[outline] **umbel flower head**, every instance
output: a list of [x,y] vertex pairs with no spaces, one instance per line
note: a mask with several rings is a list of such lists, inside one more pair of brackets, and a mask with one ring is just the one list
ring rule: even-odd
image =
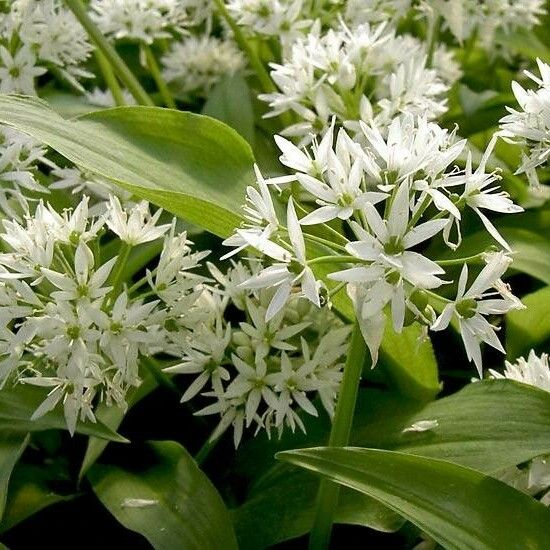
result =
[[509,114],[500,120],[501,134],[505,139],[511,142],[518,142],[527,146],[527,154],[523,154],[522,163],[517,172],[526,174],[530,182],[534,184],[538,183],[536,168],[547,163],[550,153],[550,66],[537,58],[538,67],[540,72],[540,78],[530,73],[525,72],[539,87],[535,90],[526,90],[516,81],[512,82],[512,89],[519,105],[522,110],[518,110],[508,107]]
[[[491,314],[502,314],[521,305],[501,279],[511,261],[507,253],[508,245],[480,209],[509,213],[521,211],[498,186],[499,174],[485,171],[488,158],[495,144],[492,140],[477,168],[473,171],[471,157],[463,171],[452,164],[465,147],[465,141],[421,117],[404,115],[394,119],[384,134],[374,125],[360,124],[361,134],[354,140],[341,128],[335,137],[332,125],[318,145],[315,140],[311,149],[302,150],[283,138],[277,136],[276,141],[282,151],[281,161],[294,171],[288,176],[265,180],[258,174],[259,193],[252,188],[248,189],[247,221],[224,243],[240,252],[249,246],[264,256],[264,261],[256,273],[240,284],[241,288],[275,288],[275,293],[266,311],[266,320],[284,310],[285,304],[304,298],[318,307],[345,285],[375,364],[388,316],[396,333],[412,321],[437,331],[446,328],[453,316],[457,317],[468,356],[481,372],[480,342],[486,342],[503,352],[493,327],[484,317]],[[459,259],[443,261],[428,257],[425,251],[427,241],[438,237],[453,250],[460,250],[460,223],[465,209],[470,209],[480,217],[492,239],[505,249],[495,254],[484,254],[483,249],[473,260],[488,263],[467,291],[468,267],[465,262],[459,281],[456,301],[451,301],[439,294],[437,290],[452,283],[452,273],[444,267],[464,263]],[[278,219],[269,191],[269,186],[278,188],[290,184],[284,193],[290,193],[286,221]],[[457,239],[453,243],[450,236],[456,229]]]

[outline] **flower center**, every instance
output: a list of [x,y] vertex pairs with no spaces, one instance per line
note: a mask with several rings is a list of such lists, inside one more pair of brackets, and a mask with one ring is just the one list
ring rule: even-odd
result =
[[464,299],[458,302],[455,307],[457,313],[462,317],[468,319],[472,317],[476,314],[477,307],[477,303],[474,299],[468,298],[470,299]]
[[392,236],[384,246],[384,252],[388,255],[397,255],[403,252],[405,249],[401,243],[400,238],[396,236]]

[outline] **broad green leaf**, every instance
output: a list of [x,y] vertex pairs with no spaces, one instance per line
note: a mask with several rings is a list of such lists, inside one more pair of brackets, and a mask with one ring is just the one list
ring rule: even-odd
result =
[[[35,420],[31,420],[31,416],[46,397],[47,392],[42,388],[25,385],[19,385],[13,388],[5,388],[0,391],[0,434],[5,430],[17,431],[23,433],[53,429],[67,429],[62,407],[58,406],[54,410]],[[78,421],[75,432],[118,442],[127,442],[127,440],[100,422],[84,422]]]
[[219,494],[203,472],[198,467],[192,457],[177,443],[168,441],[151,443],[157,463],[145,471],[135,472],[126,471],[114,466],[95,465],[88,474],[95,494],[114,516],[127,528],[142,534],[156,550],[172,550],[178,548],[202,550],[236,549],[237,545],[229,514]]
[[202,113],[221,121],[234,129],[252,145],[254,141],[254,115],[249,87],[246,81],[241,74],[225,76],[210,92],[203,108]]
[[0,434],[0,522],[1,522],[4,512],[7,499],[8,489],[10,479],[13,469],[17,463],[28,443],[30,436],[26,433],[22,433],[7,431],[2,431]]
[[[95,437],[90,437],[88,443],[79,474],[79,479],[81,479],[102,454],[108,444],[107,440]],[[97,408],[95,414],[97,419],[113,431],[117,431],[127,411],[117,407],[109,407],[102,403]],[[148,395],[157,387],[157,382],[150,376],[146,376],[139,387],[130,392],[127,398],[128,408],[131,408]]]
[[0,523],[0,533],[5,532],[46,507],[61,502],[73,499],[76,495],[61,495],[52,490],[52,485],[45,468],[20,464],[15,468],[10,484],[4,518]]
[[[287,540],[299,537],[309,532],[312,526],[315,513],[315,504],[319,483],[316,477],[290,466],[278,464],[255,485],[246,502],[239,508],[232,510],[232,516],[241,550],[255,550],[269,547]],[[385,532],[393,532],[399,529],[404,522],[401,517],[376,501],[355,491],[344,489],[341,493],[335,520],[338,523],[361,525]]]
[[534,499],[494,479],[474,470],[445,461],[397,452],[372,449],[342,448],[317,448],[282,452],[278,458],[322,475],[340,484],[358,491],[381,502],[413,523],[446,548],[460,550],[467,548],[498,550],[506,548],[524,548],[544,550],[550,547],[550,510]]
[[240,207],[244,200],[246,186],[254,180],[252,169],[254,160],[249,144],[232,129],[220,122],[201,115],[153,107],[121,107],[88,114],[76,120],[65,120],[38,99],[3,95],[0,99],[0,122],[26,133],[45,143],[79,166],[110,180],[138,196],[146,199],[182,218],[220,236],[228,236],[241,221]]
[[[488,473],[494,473],[544,454],[550,454],[550,393],[531,386],[508,380],[485,380],[468,385],[455,394],[423,405],[415,401],[403,399],[399,394],[377,390],[360,390],[351,437],[351,445],[397,450],[425,456],[444,459]],[[319,446],[326,444],[330,424],[324,415],[320,418],[304,419],[308,433],[284,434],[280,440],[269,441],[262,437],[247,444],[239,454],[238,471],[242,474],[262,475],[272,464],[272,457],[276,452],[293,448]],[[437,420],[437,426],[425,432],[403,431],[422,420]]]
[[503,38],[506,44],[511,50],[523,55],[525,57],[531,61],[538,57],[543,61],[550,64],[550,49],[542,42],[538,39],[533,31],[525,29],[521,29],[511,33],[507,33]]
[[509,312],[506,316],[506,348],[508,359],[513,360],[523,354],[528,354],[532,348],[543,343],[550,338],[550,285],[539,290],[522,298],[522,302],[527,308],[523,310],[517,310]]

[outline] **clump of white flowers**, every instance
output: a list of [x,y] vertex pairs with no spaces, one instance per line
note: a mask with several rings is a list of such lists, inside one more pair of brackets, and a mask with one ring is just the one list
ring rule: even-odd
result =
[[[302,297],[319,308],[329,290],[324,288],[329,280],[346,285],[374,364],[388,317],[397,333],[413,321],[433,330],[444,329],[453,318],[458,322],[467,353],[482,374],[480,345],[483,341],[503,352],[493,327],[485,318],[490,315],[502,314],[521,305],[501,279],[511,261],[507,244],[482,210],[510,213],[521,211],[498,186],[499,174],[485,171],[487,159],[494,145],[493,139],[477,168],[473,171],[471,157],[463,170],[451,165],[465,148],[465,141],[423,118],[410,115],[393,119],[385,137],[377,127],[360,122],[361,135],[356,142],[341,128],[335,137],[333,124],[320,142],[303,151],[278,135],[275,140],[282,152],[281,162],[292,170],[293,174],[265,181],[258,172],[258,190],[249,187],[245,214],[247,221],[225,244],[235,247],[234,253],[250,246],[265,256],[264,267],[240,285],[245,288],[277,288],[266,310],[266,321],[279,314],[291,298]],[[466,264],[459,278],[456,300],[449,300],[436,292],[453,281],[453,273],[444,267],[464,264],[468,259],[437,261],[423,254],[423,244],[439,235],[452,250],[459,248],[461,215],[468,208],[478,215],[489,233],[503,248],[501,252],[486,254],[482,251],[473,259],[487,263],[467,290],[469,275]],[[278,219],[268,185],[284,185],[293,181],[285,222]],[[327,239],[306,231],[312,225],[322,226]],[[316,270],[321,263],[329,266],[321,278]],[[434,307],[443,305],[437,317]]]
[[185,97],[192,96],[205,96],[214,84],[226,75],[233,75],[243,68],[245,64],[243,55],[232,40],[207,35],[191,35],[178,42],[174,42],[168,51],[162,56],[163,77],[170,85],[176,95]]
[[33,139],[10,128],[0,125],[0,210],[12,218],[18,218],[27,208],[26,194],[33,192],[43,193],[47,190],[38,182],[39,164],[49,164],[46,158],[46,149]]
[[483,47],[492,53],[496,50],[507,52],[506,36],[518,30],[528,30],[539,24],[541,16],[546,13],[544,0],[490,0],[486,1],[474,0],[426,0],[422,6],[424,11],[432,17],[438,16],[442,19],[443,27],[449,30],[459,43],[477,39]]
[[174,33],[180,34],[184,33],[187,26],[191,21],[185,1],[169,0],[92,0],[90,4],[90,15],[104,34],[117,40],[122,39],[129,39],[150,44],[159,39],[173,38]]
[[[538,496],[543,504],[550,505],[550,456],[541,456],[530,461],[527,467],[520,469],[515,467],[503,472],[501,479],[511,484],[518,489],[534,496]],[[501,373],[491,369],[490,374],[492,378],[513,380],[539,388],[550,393],[550,365],[548,355],[544,353],[539,356],[532,349],[527,358],[520,357],[515,363],[506,361],[505,370]]]
[[0,25],[0,92],[5,93],[19,93],[35,95],[35,79],[49,71],[61,76],[77,89],[83,91],[78,79],[94,76],[82,68],[82,64],[87,60],[93,49],[84,30],[72,13],[64,7],[62,0],[14,0],[10,6],[10,10],[4,17]]
[[[242,283],[249,280],[256,268],[256,262],[247,265],[240,262],[224,273],[210,263],[210,271],[220,285],[209,289],[208,300],[212,305],[208,319],[193,330],[193,336],[182,345],[182,361],[166,371],[196,376],[183,395],[182,401],[188,401],[201,393],[207,401],[214,400],[195,414],[201,415],[220,414],[220,422],[210,438],[215,441],[230,425],[233,429],[235,447],[239,444],[245,428],[266,429],[269,435],[273,429],[280,435],[285,427],[306,430],[298,410],[317,417],[317,408],[310,399],[317,394],[326,411],[332,416],[342,374],[344,356],[350,330],[331,312],[324,313],[303,303],[295,302],[268,319],[266,313],[276,289],[250,288]],[[232,323],[227,320],[225,313],[230,304],[236,308],[242,320]]]
[[[356,120],[362,120],[381,127],[387,125],[398,113],[408,113],[433,119],[445,112],[448,86],[433,68],[428,68],[425,47],[410,37],[405,40],[384,24],[372,26],[367,23],[349,29],[342,21],[338,28],[322,32],[318,26],[305,37],[296,39],[282,63],[272,63],[271,75],[279,91],[259,96],[272,108],[267,116],[276,116],[289,111],[297,118],[296,122],[284,130],[283,135],[301,137],[305,143],[311,134],[321,134],[326,130],[334,114],[339,123],[358,131]],[[411,42],[415,44],[413,49],[408,48]]]
[[527,146],[529,154],[524,154],[517,173],[526,173],[530,182],[534,184],[538,183],[536,168],[546,164],[550,155],[550,66],[537,58],[537,62],[541,77],[540,78],[530,73],[526,73],[539,87],[535,90],[526,90],[517,82],[512,82],[512,88],[521,110],[517,110],[507,106],[508,114],[500,120],[503,137],[512,142],[518,142]]

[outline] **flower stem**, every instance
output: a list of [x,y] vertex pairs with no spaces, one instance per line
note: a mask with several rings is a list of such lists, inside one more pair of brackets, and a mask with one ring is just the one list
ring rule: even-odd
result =
[[129,244],[122,242],[120,248],[118,256],[109,278],[109,282],[113,287],[107,296],[104,305],[112,305],[120,293],[123,283],[125,267],[129,257],[132,248]]
[[429,29],[427,40],[427,51],[426,66],[430,69],[433,65],[433,59],[437,42],[439,38],[439,32],[441,21],[441,16],[438,14],[434,16]]
[[142,363],[152,375],[158,384],[166,388],[176,395],[177,395],[178,399],[181,397],[181,393],[177,386],[174,383],[162,370],[155,359],[151,357],[141,356]]
[[164,103],[169,109],[176,109],[177,107],[170,91],[165,80],[164,79],[161,72],[154,54],[151,48],[148,44],[143,44],[142,46],[148,68],[155,82]]
[[307,265],[312,265],[322,263],[348,263],[359,262],[362,260],[350,255],[333,256],[329,255],[327,256],[320,256],[307,261]]
[[114,70],[117,75],[128,90],[136,100],[138,104],[150,106],[154,106],[154,103],[142,87],[139,82],[123,60],[118,54],[115,49],[107,40],[93,21],[88,14],[86,9],[81,0],[65,0],[65,3],[75,16],[97,47],[103,54]]
[[478,261],[483,264],[483,258],[485,254],[485,251],[471,256],[453,259],[443,260],[435,260],[436,264],[443,266],[462,265],[466,263],[477,263]]
[[203,445],[194,457],[197,464],[200,466],[203,464],[208,457],[210,453],[214,448],[219,441],[220,437],[213,439],[210,436],[207,441]]
[[104,55],[98,48],[95,52],[95,56],[100,69],[106,84],[112,95],[116,106],[124,106],[126,103],[121,88],[110,64]]
[[[344,369],[344,374],[339,393],[328,445],[336,447],[346,446],[349,441],[352,425],[359,384],[366,356],[366,345],[360,329],[359,322],[355,321]],[[309,550],[319,550],[328,548],[335,513],[339,496],[339,486],[327,480],[322,480],[318,491],[316,514],[309,542]]]

